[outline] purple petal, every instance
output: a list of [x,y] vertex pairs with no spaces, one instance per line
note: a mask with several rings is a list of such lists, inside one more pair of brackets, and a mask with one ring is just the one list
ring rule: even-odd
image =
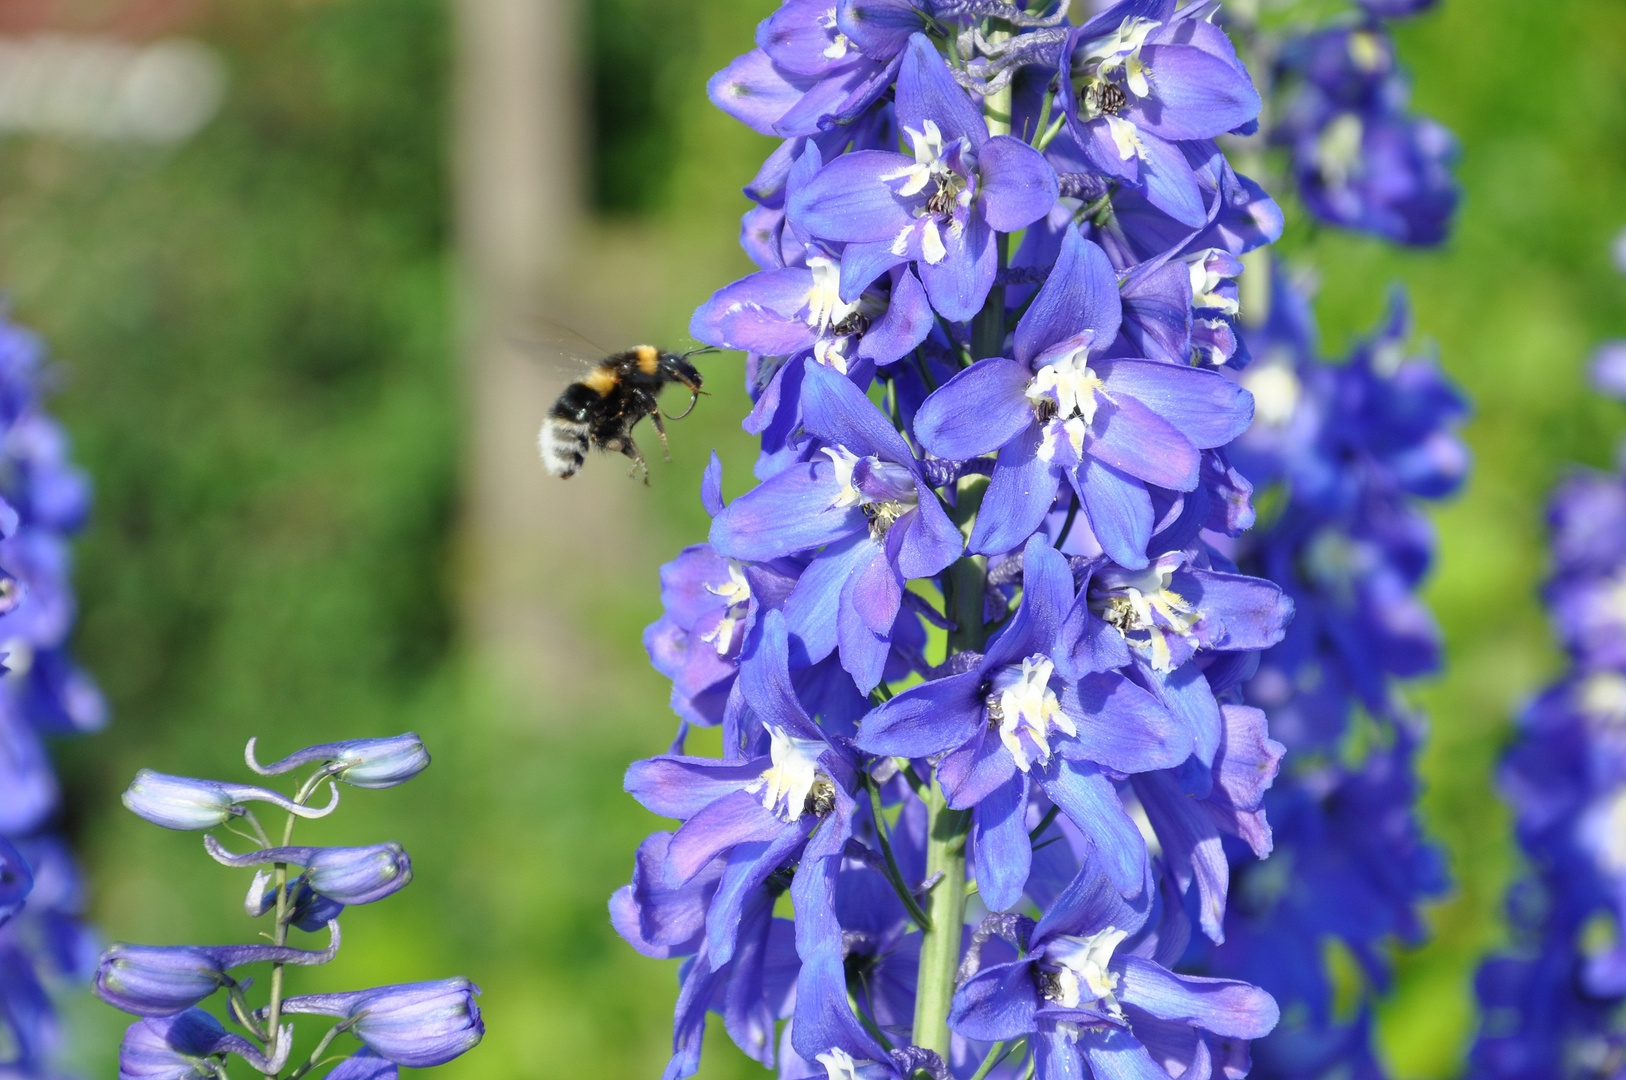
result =
[[1207,617],[1212,611],[1222,623],[1219,634],[1206,643],[1210,648],[1233,650],[1257,650],[1267,648],[1281,640],[1293,612],[1293,603],[1275,583],[1260,578],[1198,570],[1175,575],[1184,579],[1182,595]]
[[774,135],[780,119],[817,80],[796,76],[777,67],[761,49],[754,49],[735,60],[708,81],[707,88],[710,99],[718,108],[761,134]]
[[868,55],[876,59],[886,59],[901,53],[908,44],[910,35],[922,29],[923,15],[910,0],[839,0],[836,10],[837,29]]
[[1145,1047],[1126,1030],[1109,1029],[1086,1029],[1080,1032],[1078,1040],[1079,1049],[1088,1064],[1093,1080],[1169,1080],[1169,1074],[1151,1058]]
[[846,376],[809,358],[804,363],[805,373],[801,400],[805,429],[829,443],[841,446],[860,456],[874,455],[888,461],[914,466],[914,455],[885,415]]
[[1121,306],[1116,275],[1103,249],[1085,239],[1076,227],[1066,229],[1057,263],[1015,331],[1015,359],[1027,365],[1046,348],[1087,330],[1093,333],[1096,346],[1103,348],[1117,336],[1121,319]]
[[750,561],[763,561],[829,544],[867,529],[867,522],[859,508],[834,506],[839,491],[831,462],[823,457],[814,461],[795,464],[733,501],[713,521],[709,540],[720,555]]
[[1196,446],[1206,449],[1225,445],[1246,431],[1253,419],[1252,394],[1216,372],[1151,360],[1120,359],[1093,364],[1111,396],[1127,395],[1136,399],[1174,426]]
[[983,704],[976,692],[983,676],[978,669],[919,685],[903,691],[868,714],[861,723],[856,742],[859,748],[870,754],[923,758],[949,750],[968,741],[984,721]]
[[848,580],[842,591],[837,612],[837,632],[841,665],[851,675],[861,691],[867,694],[882,680],[890,648],[890,631],[901,603],[902,581],[887,559],[883,548],[871,541],[872,555]]
[[844,247],[840,265],[839,295],[846,302],[855,302],[870,285],[883,274],[909,261],[908,256],[894,253],[891,238],[867,243],[849,243]]
[[1060,752],[1066,756],[1091,761],[1114,771],[1129,774],[1176,767],[1189,757],[1194,747],[1190,732],[1154,696],[1117,673],[1088,675],[1064,692],[1060,702],[1078,726],[1078,736],[1061,744]]
[[1042,918],[1033,932],[1032,938],[1036,942],[1059,935],[1089,935],[1111,926],[1133,934],[1147,922],[1154,890],[1143,888],[1128,900],[1103,871],[1098,853],[1092,848],[1085,851],[1080,869]]
[[913,158],[887,151],[867,150],[841,155],[823,168],[813,180],[790,199],[787,209],[788,216],[811,234],[827,240],[864,243],[890,241],[914,223],[913,208],[919,200],[899,197],[881,177],[913,165]]
[[1192,228],[1199,228],[1206,224],[1209,216],[1196,178],[1185,156],[1178,147],[1142,129],[1139,136],[1147,154],[1141,161],[1140,170],[1149,201],[1182,224]]
[[678,888],[697,874],[716,857],[736,845],[756,841],[770,842],[792,827],[764,808],[758,794],[741,790],[725,796],[698,812],[682,825],[669,842],[663,884],[668,888]]
[[1125,811],[1112,783],[1094,765],[1062,759],[1052,776],[1041,778],[1040,783],[1050,797],[1085,835],[1092,845],[1108,878],[1123,895],[1134,895],[1143,888],[1147,855],[1145,842],[1135,824]]
[[1170,490],[1189,491],[1197,487],[1201,459],[1200,452],[1176,428],[1133,397],[1123,396],[1101,406],[1091,427],[1091,439],[1085,446],[1086,453],[1127,475]]
[[980,110],[954,79],[942,57],[925,34],[916,33],[910,36],[898,77],[895,112],[900,129],[924,132],[927,119],[933,121],[942,133],[945,145],[959,138],[967,138],[973,149],[980,147],[988,138],[986,123]]
[[998,789],[1009,782],[1018,773],[1014,759],[998,737],[984,724],[974,731],[969,742],[946,756],[938,765],[938,778],[946,795],[948,805],[955,809],[969,809],[989,797]]
[[1086,1074],[1077,1044],[1074,1038],[1057,1029],[1054,1025],[1047,1025],[1031,1037],[1034,1047],[1037,1077],[1047,1080],[1095,1080]]
[[1016,549],[1036,531],[1055,502],[1060,479],[1051,464],[1037,457],[1043,429],[1031,422],[1026,429],[1002,448],[983,499],[969,543],[970,550],[985,554],[996,554]]
[[915,264],[921,275],[927,294],[938,313],[950,321],[968,321],[980,311],[997,276],[998,258],[993,233],[985,219],[974,209],[965,219],[963,230],[944,229],[943,241],[946,252],[940,262],[932,263],[921,259]]
[[[1078,490],[1092,529],[1104,553],[1114,561],[1129,569],[1140,569],[1148,565],[1146,546],[1150,540],[1154,521],[1150,495],[1139,481],[1126,476],[1102,461],[1091,459],[1078,470]],[[739,504],[738,499],[730,508]]]
[[[912,271],[905,269],[894,278],[887,312],[862,335],[857,355],[883,365],[892,363],[907,355],[925,341],[934,323],[934,316],[922,284]],[[842,263],[844,272],[847,262],[845,252]]]
[[1184,1022],[1222,1036],[1246,1039],[1262,1038],[1274,1028],[1279,1018],[1279,1011],[1272,996],[1256,987],[1237,981],[1177,975],[1139,957],[1126,956],[1118,992],[1119,999],[1164,1020]]
[[812,271],[797,267],[757,272],[719,290],[693,313],[689,331],[696,339],[708,345],[768,355],[788,355],[811,347],[818,336],[799,313],[807,311],[809,294],[813,286]]
[[1224,941],[1224,922],[1230,871],[1217,828],[1202,804],[1184,794],[1173,774],[1165,772],[1137,776],[1131,781],[1163,848],[1164,856],[1182,892],[1188,892],[1195,881],[1199,893],[1198,915],[1203,932],[1216,944]]
[[1031,371],[1015,361],[998,357],[981,360],[961,371],[927,398],[915,415],[914,432],[922,447],[941,458],[968,459],[999,449],[1034,424],[1034,413],[1024,391],[1033,378]]
[[1214,761],[1215,784],[1205,804],[1219,827],[1247,842],[1259,858],[1266,858],[1272,850],[1272,833],[1261,808],[1265,791],[1275,778],[1286,747],[1268,737],[1265,714],[1258,709],[1239,705],[1223,705],[1223,741]]
[[754,781],[766,766],[764,760],[722,762],[712,758],[690,757],[672,755],[653,758],[633,763],[625,774],[624,789],[646,808],[657,815],[681,820],[689,818],[714,802]]
[[1095,673],[1111,671],[1128,665],[1131,661],[1129,649],[1122,633],[1108,624],[1089,609],[1087,593],[1081,592],[1068,616],[1063,628],[1063,640],[1070,642],[1070,651],[1067,657],[1067,674],[1075,678]]
[[816,740],[821,734],[798,698],[790,677],[788,639],[785,617],[778,611],[768,611],[762,623],[762,632],[755,636],[754,648],[741,658],[739,678],[741,689],[750,708],[762,720],[799,738]]
[[[1147,45],[1142,50],[1142,59],[1150,70],[1154,95],[1137,110],[1133,120],[1140,128],[1170,141],[1202,140],[1216,137],[1248,123],[1259,114],[1260,97],[1245,73],[1223,58],[1193,45]],[[1225,38],[1214,26],[1215,37]]]
[[1195,664],[1187,663],[1168,673],[1158,672],[1143,664],[1141,670],[1148,674],[1153,690],[1175,717],[1181,721],[1192,734],[1195,754],[1205,765],[1211,764],[1220,744],[1222,727],[1219,706],[1205,677]]
[[966,1038],[989,1042],[1018,1038],[1034,1031],[1039,1003],[1031,959],[985,967],[959,987],[954,996],[949,1018],[951,1028]]
[[837,617],[839,599],[848,579],[872,558],[874,545],[864,530],[843,542],[829,546],[816,556],[803,573],[785,602],[784,609],[788,631],[800,641],[809,663],[817,663],[837,648]]
[[1028,776],[1017,772],[1009,782],[998,787],[978,803],[974,812],[972,833],[979,893],[988,909],[998,911],[1008,910],[1020,903],[1031,865],[1032,849],[1025,820],[1028,797]]
[[893,531],[900,531],[901,541],[898,547],[897,568],[904,578],[911,580],[934,576],[955,561],[964,552],[964,537],[949,518],[933,492],[924,482],[918,482],[918,508],[893,525]]
[[997,231],[1007,233],[1018,231],[1048,214],[1059,194],[1055,171],[1040,153],[1027,144],[1008,135],[991,137],[978,152],[979,189],[978,196],[986,220]]

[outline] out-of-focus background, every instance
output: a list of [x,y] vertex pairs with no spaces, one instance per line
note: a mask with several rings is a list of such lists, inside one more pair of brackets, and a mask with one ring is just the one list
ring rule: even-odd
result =
[[[419,730],[436,757],[423,779],[391,792],[347,791],[343,813],[302,833],[313,842],[401,840],[418,874],[404,894],[348,918],[343,955],[319,976],[324,988],[467,974],[485,987],[486,1043],[442,1073],[451,1077],[653,1077],[666,1057],[675,968],[636,956],[609,930],[604,905],[653,821],[619,791],[626,762],[665,748],[675,722],[639,638],[659,609],[656,567],[705,532],[696,484],[713,446],[738,492],[751,461],[737,355],[703,362],[714,395],[673,429],[672,464],[657,461],[647,490],[603,457],[566,485],[543,475],[531,451],[535,427],[569,370],[545,359],[577,334],[612,350],[640,340],[681,344],[693,305],[748,267],[734,243],[743,185],[770,145],[708,107],[704,79],[740,51],[775,0],[59,0],[0,1],[0,59],[32,63],[38,84],[0,86],[0,278],[17,318],[43,332],[59,365],[58,409],[97,488],[95,519],[79,548],[80,656],[109,694],[115,722],[106,733],[60,747],[73,833],[86,856],[95,917],[110,938],[159,943],[245,940],[240,876],[207,863],[194,836],[160,831],[121,811],[117,796],[138,767],[235,778],[250,734],[272,755],[333,738]],[[1435,942],[1402,960],[1399,992],[1383,1014],[1384,1043],[1403,1078],[1453,1076],[1473,1021],[1468,977],[1477,956],[1501,936],[1497,901],[1515,863],[1489,775],[1515,705],[1557,666],[1534,593],[1542,570],[1542,497],[1570,462],[1606,463],[1623,416],[1585,391],[1582,364],[1595,341],[1626,332],[1626,284],[1610,267],[1608,243],[1626,221],[1626,8],[1616,0],[1448,0],[1398,32],[1420,106],[1460,134],[1467,199],[1454,239],[1442,252],[1413,255],[1295,225],[1282,248],[1321,266],[1323,332],[1334,352],[1379,315],[1389,282],[1410,286],[1419,323],[1474,401],[1472,486],[1438,518],[1443,556],[1428,593],[1449,639],[1450,672],[1414,694],[1433,719],[1425,816],[1449,850],[1457,890],[1434,911]],[[109,1076],[123,1016],[84,999],[74,1005],[75,1057],[85,1075]],[[85,100],[60,100],[51,75],[84,53],[124,74]],[[719,1038],[707,1048],[703,1077],[758,1074]]]

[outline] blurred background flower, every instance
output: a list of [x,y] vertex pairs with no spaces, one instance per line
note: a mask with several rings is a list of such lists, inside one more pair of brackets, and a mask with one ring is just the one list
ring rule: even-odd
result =
[[[147,828],[117,803],[137,767],[158,760],[183,775],[224,774],[256,732],[263,760],[341,736],[419,730],[437,751],[414,796],[386,790],[309,829],[313,843],[366,844],[407,816],[417,883],[355,927],[325,984],[408,983],[460,970],[480,984],[490,1033],[479,1054],[444,1067],[444,1077],[655,1076],[665,1059],[675,986],[617,940],[603,907],[654,820],[621,794],[624,762],[663,749],[672,729],[668,683],[647,665],[639,633],[660,614],[656,569],[709,526],[694,493],[713,446],[737,496],[754,455],[737,356],[702,361],[712,396],[672,431],[673,464],[654,463],[647,491],[602,457],[566,485],[534,461],[534,429],[580,357],[645,340],[682,347],[694,305],[750,268],[734,241],[744,186],[772,145],[709,106],[704,81],[739,52],[773,0],[197,0],[0,1],[0,285],[62,369],[54,406],[96,488],[95,514],[77,550],[78,659],[99,681],[114,721],[103,734],[57,745],[69,834],[84,856],[92,914],[108,938],[160,942],[231,940],[243,930],[233,875],[200,876],[193,837]],[[1445,845],[1455,890],[1431,909],[1429,945],[1397,957],[1397,990],[1378,1012],[1381,1044],[1402,1078],[1455,1076],[1474,1028],[1471,975],[1482,952],[1507,940],[1500,899],[1518,864],[1491,776],[1518,704],[1560,669],[1538,602],[1545,493],[1572,461],[1606,467],[1621,424],[1618,408],[1587,394],[1585,369],[1594,341],[1626,335],[1626,295],[1605,242],[1626,220],[1626,10],[1612,0],[1456,0],[1395,29],[1415,107],[1457,134],[1465,195],[1451,240],[1423,255],[1315,227],[1291,204],[1281,253],[1310,255],[1323,274],[1316,306],[1327,354],[1339,355],[1383,315],[1385,281],[1408,285],[1416,323],[1475,406],[1463,431],[1477,468],[1462,497],[1437,512],[1441,555],[1424,597],[1444,629],[1447,675],[1414,689],[1434,728],[1421,753],[1424,823]],[[109,1076],[124,1018],[83,996],[69,1003],[74,1070]],[[739,1054],[706,1053],[702,1077],[761,1075]]]

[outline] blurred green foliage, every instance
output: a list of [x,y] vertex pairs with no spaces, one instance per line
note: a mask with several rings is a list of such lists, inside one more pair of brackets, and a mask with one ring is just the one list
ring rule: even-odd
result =
[[[722,447],[733,494],[748,477],[749,445],[730,419],[744,411],[737,383],[687,426],[637,522],[646,555],[613,590],[562,589],[560,602],[599,655],[606,692],[589,717],[506,696],[456,638],[453,611],[461,401],[451,336],[446,175],[449,16],[436,0],[240,0],[216,7],[200,32],[227,56],[234,80],[224,114],[194,142],[170,155],[19,141],[0,148],[0,269],[19,318],[44,332],[63,368],[59,408],[98,487],[97,517],[80,549],[81,654],[111,696],[115,723],[105,735],[62,747],[74,832],[86,851],[96,917],[111,937],[165,943],[243,939],[238,877],[204,863],[194,837],[164,833],[123,814],[116,796],[137,767],[233,776],[243,740],[258,733],[278,752],[312,741],[417,728],[438,760],[412,787],[349,794],[340,815],[301,834],[316,843],[400,839],[414,855],[418,881],[400,897],[350,918],[341,960],[294,986],[349,986],[466,973],[484,986],[490,1037],[446,1077],[655,1076],[665,1056],[674,970],[632,954],[608,929],[603,907],[652,821],[618,790],[626,761],[664,748],[672,725],[662,682],[644,663],[637,633],[658,611],[655,566],[705,529],[693,494],[708,442]],[[1450,850],[1457,892],[1434,912],[1435,941],[1401,960],[1400,985],[1383,1015],[1384,1040],[1402,1077],[1452,1077],[1473,1022],[1469,978],[1478,954],[1499,940],[1498,899],[1516,865],[1490,775],[1517,703],[1557,666],[1534,594],[1542,570],[1541,499],[1570,462],[1607,463],[1620,422],[1616,407],[1586,395],[1582,363],[1596,341],[1626,331],[1626,287],[1608,265],[1607,243],[1626,220],[1626,10],[1614,0],[1449,0],[1400,32],[1402,54],[1416,74],[1417,104],[1462,136],[1467,197],[1455,238],[1439,253],[1410,254],[1295,224],[1282,250],[1321,267],[1324,333],[1334,352],[1379,316],[1388,282],[1410,286],[1420,327],[1473,398],[1476,472],[1468,492],[1438,515],[1443,554],[1428,592],[1447,634],[1450,670],[1414,694],[1433,719],[1424,813]],[[705,77],[748,45],[772,0],[618,0],[588,7],[596,206],[633,216],[618,235],[681,281],[668,310],[645,314],[648,332],[681,341],[689,308],[747,264],[733,245],[742,185],[769,147],[704,102]],[[74,1050],[87,1075],[108,1076],[122,1017],[81,1000]],[[714,1038],[703,1076],[761,1075]]]

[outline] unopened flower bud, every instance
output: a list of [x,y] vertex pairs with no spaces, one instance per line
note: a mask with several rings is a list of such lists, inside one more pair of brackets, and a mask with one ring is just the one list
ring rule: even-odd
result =
[[327,1074],[326,1080],[397,1080],[399,1073],[396,1065],[380,1057],[369,1049],[364,1048],[342,1062]]
[[[211,836],[205,836],[205,846],[210,855],[224,865],[241,868],[253,865],[286,864],[305,868],[303,880],[311,890],[343,905],[359,905],[373,902],[393,894],[412,880],[410,858],[398,843],[389,843],[353,848],[286,847],[269,848],[243,855],[235,855],[225,849]],[[257,875],[256,885],[263,888]],[[254,903],[252,890],[249,904]]]
[[430,764],[430,757],[420,738],[411,732],[396,736],[353,740],[308,747],[270,765],[261,766],[254,756],[255,740],[250,740],[245,751],[245,759],[250,768],[262,775],[278,775],[307,764],[326,762],[324,772],[352,786],[377,789],[395,786],[414,778]]
[[315,1014],[339,1017],[349,1022],[349,1030],[379,1056],[398,1065],[419,1068],[445,1064],[478,1044],[485,1030],[475,998],[480,990],[466,978],[450,979],[382,987],[352,993],[291,997],[284,1002],[285,1014]]
[[124,805],[134,813],[155,824],[175,830],[198,830],[217,826],[243,813],[242,803],[254,801],[272,803],[303,818],[320,818],[337,807],[338,795],[335,787],[329,805],[323,808],[301,806],[273,791],[248,785],[235,785],[201,779],[173,776],[142,768],[122,798]]
[[283,1028],[269,1058],[243,1037],[227,1033],[213,1016],[195,1007],[173,1016],[149,1018],[138,1021],[128,1029],[121,1043],[119,1061],[119,1080],[216,1080],[225,1075],[223,1064],[226,1053],[242,1056],[255,1071],[265,1074],[278,1074],[286,1063],[291,1047],[292,1027]]
[[114,945],[102,956],[93,986],[97,995],[110,1004],[127,1012],[150,1017],[169,1016],[191,1008],[211,995],[230,980],[221,961],[211,950],[184,946],[164,947]]
[[327,924],[332,938],[327,950],[304,950],[280,945],[184,946],[147,946],[115,944],[102,954],[93,984],[96,994],[109,1004],[136,1015],[152,1017],[175,1015],[197,1004],[231,981],[229,970],[249,963],[268,962],[303,965],[327,964],[336,954],[341,941],[337,922]]

